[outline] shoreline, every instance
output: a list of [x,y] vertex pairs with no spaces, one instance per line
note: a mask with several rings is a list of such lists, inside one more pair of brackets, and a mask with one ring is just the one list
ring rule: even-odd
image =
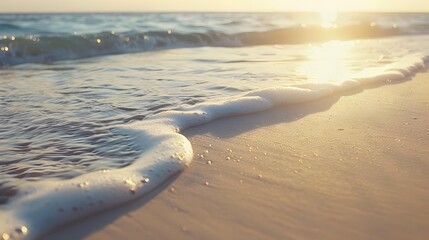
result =
[[423,239],[429,235],[429,189],[426,185],[428,178],[429,162],[426,158],[429,152],[425,149],[429,142],[429,103],[425,89],[429,89],[429,73],[418,73],[412,80],[373,88],[369,88],[352,95],[326,97],[313,102],[281,107],[255,114],[222,119],[186,130],[183,134],[191,141],[194,151],[194,161],[177,179],[173,179],[141,199],[124,206],[65,227],[42,238],[47,239],[169,239],[234,239],[238,238],[263,239]]

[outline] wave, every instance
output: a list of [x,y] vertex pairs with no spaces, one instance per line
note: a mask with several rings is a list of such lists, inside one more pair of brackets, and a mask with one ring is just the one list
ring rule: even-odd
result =
[[[205,33],[178,33],[170,31],[162,32],[157,31],[141,32],[134,32],[118,34],[111,32],[103,32],[96,34],[77,35],[43,36],[32,35],[21,37],[7,37],[0,40],[0,67],[29,63],[49,63],[54,61],[79,59],[98,56],[151,51],[179,48],[202,47],[206,46],[215,47],[236,47],[260,45],[285,44],[297,44],[313,42],[320,42],[330,40],[344,40],[386,37],[408,34],[396,27],[384,28],[367,24],[356,25],[333,28],[325,28],[318,26],[301,26],[258,32],[246,32],[231,34],[213,31]],[[423,34],[419,32],[413,34]]]
[[0,32],[4,31],[17,30],[22,29],[18,26],[13,24],[4,23],[0,23]]
[[385,84],[391,81],[405,79],[426,68],[429,62],[429,56],[408,56],[397,62],[368,75],[338,83],[308,84],[291,87],[278,87],[253,91],[246,94],[221,101],[203,103],[178,110],[164,112],[147,118],[141,121],[117,127],[122,132],[133,136],[140,148],[145,149],[144,153],[132,164],[121,169],[103,170],[90,173],[68,180],[48,180],[23,184],[16,195],[11,198],[9,202],[1,206],[0,233],[3,238],[22,239],[32,239],[40,236],[52,229],[73,221],[133,200],[145,194],[158,186],[172,176],[182,171],[186,165],[190,164],[193,156],[192,146],[186,137],[179,133],[185,129],[221,118],[259,112],[281,105],[290,105],[313,101],[335,94],[344,95],[347,90],[358,88],[365,88],[366,84],[372,83]]

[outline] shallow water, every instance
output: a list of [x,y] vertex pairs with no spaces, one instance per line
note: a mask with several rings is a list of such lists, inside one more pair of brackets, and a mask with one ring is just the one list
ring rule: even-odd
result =
[[[237,109],[226,100],[258,90],[275,87],[340,85],[351,80],[373,78],[388,82],[392,80],[389,74],[394,72],[394,78],[408,77],[423,65],[429,53],[428,14],[384,14],[340,15],[335,27],[325,28],[320,26],[320,18],[316,15],[294,14],[95,14],[0,15],[0,48],[0,107],[0,203],[5,209],[19,199],[19,193],[31,183],[49,179],[62,181],[102,170],[127,169],[159,140],[151,132],[171,126],[180,130],[200,121],[185,115],[195,106],[198,111],[193,114],[197,117],[225,116],[266,109],[265,103],[257,102],[253,111],[252,104],[239,104]],[[139,123],[139,130],[149,126],[147,138],[124,131],[119,126]],[[172,117],[167,112],[165,121],[156,122],[160,112],[184,109]],[[313,31],[334,34],[327,38],[306,38]],[[154,169],[163,169],[163,155],[157,154],[154,163],[160,165]],[[174,149],[174,158],[182,160],[186,154]],[[357,28],[361,33],[346,37],[340,35],[354,32]],[[209,102],[216,102],[220,105],[203,107]],[[280,91],[295,97],[295,91]],[[303,99],[300,91],[296,101]],[[157,151],[163,153],[163,144]],[[161,173],[168,177],[172,173]],[[271,91],[268,96],[276,96]]]

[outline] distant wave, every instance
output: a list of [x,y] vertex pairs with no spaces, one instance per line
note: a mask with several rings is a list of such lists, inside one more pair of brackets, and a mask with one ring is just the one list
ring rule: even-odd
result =
[[0,23],[0,31],[16,30],[21,28],[20,27],[16,25],[12,24],[4,23]]
[[[313,42],[318,42],[336,39],[341,40],[386,37],[406,34],[396,27],[384,28],[367,24],[357,25],[326,29],[319,26],[295,27],[256,32],[245,32],[233,34],[212,31],[205,33],[182,33],[167,31],[157,31],[120,33],[103,32],[95,34],[50,36],[38,36],[32,35],[23,37],[5,38],[0,39],[0,67],[28,63],[48,63],[53,61],[79,59],[98,56],[140,52],[168,49],[211,46],[212,47],[235,47],[277,44],[297,44]],[[2,24],[0,27],[14,27],[9,24]]]

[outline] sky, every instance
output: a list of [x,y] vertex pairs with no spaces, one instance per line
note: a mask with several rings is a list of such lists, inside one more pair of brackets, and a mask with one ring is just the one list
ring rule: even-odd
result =
[[365,11],[388,12],[429,12],[429,0],[1,0],[0,5],[0,12],[99,12],[156,11],[219,11],[234,12],[239,11],[243,12],[300,11]]

